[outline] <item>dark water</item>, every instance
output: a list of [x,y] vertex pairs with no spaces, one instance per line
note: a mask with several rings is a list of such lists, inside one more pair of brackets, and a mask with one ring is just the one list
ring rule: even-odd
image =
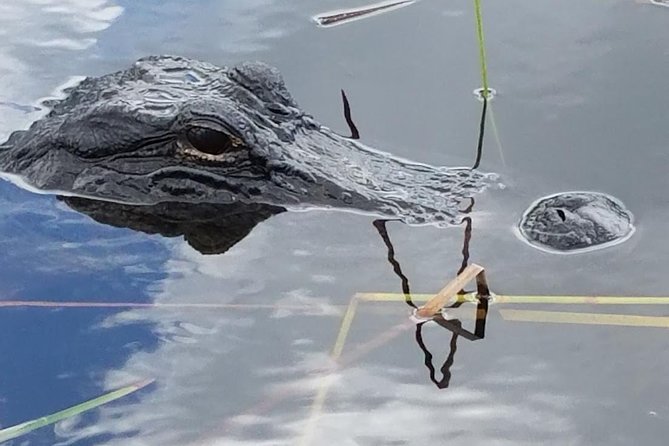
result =
[[[56,302],[53,307],[0,307],[0,427],[36,418],[143,379],[156,379],[152,385],[117,402],[16,439],[14,445],[297,445],[551,444],[590,445],[665,444],[669,428],[667,328],[515,322],[502,318],[500,308],[669,316],[663,305],[491,305],[484,340],[470,340],[434,323],[422,326],[420,336],[435,365],[434,385],[404,301],[359,303],[337,368],[330,359],[349,299],[358,292],[402,292],[402,283],[387,260],[387,248],[368,216],[334,212],[283,213],[267,219],[225,254],[203,256],[180,238],[167,238],[99,224],[50,196],[37,195],[0,182],[0,300]],[[542,0],[483,3],[491,84],[499,92],[489,111],[482,168],[500,173],[507,187],[478,197],[472,213],[470,260],[485,265],[492,288],[498,294],[667,296],[667,169],[669,165],[667,9],[630,0],[552,2]],[[345,133],[339,89],[345,88],[363,141],[402,157],[437,165],[470,165],[474,160],[481,105],[471,93],[480,86],[472,3],[423,1],[396,11],[330,29],[318,29],[309,18],[320,12],[361,4],[351,1],[243,1],[153,2],[52,0],[32,3],[10,0],[0,5],[0,140],[40,116],[39,102],[82,76],[116,71],[147,54],[179,54],[225,65],[256,58],[278,66],[297,101],[324,124]],[[511,230],[526,207],[538,197],[563,190],[597,190],[620,198],[636,216],[637,233],[616,248],[569,256],[546,254],[519,241]],[[412,227],[390,222],[387,227],[397,258],[413,292],[435,293],[459,270],[465,228]],[[61,307],[62,302],[160,304],[149,308]],[[472,333],[474,307],[465,305],[456,311],[464,329]],[[213,308],[186,307],[194,303],[219,305]]]

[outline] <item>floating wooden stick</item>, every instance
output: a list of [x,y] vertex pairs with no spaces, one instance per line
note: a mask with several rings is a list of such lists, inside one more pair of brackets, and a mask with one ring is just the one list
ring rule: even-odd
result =
[[417,310],[416,315],[422,318],[430,318],[441,311],[444,306],[462,290],[467,283],[476,278],[478,295],[479,298],[485,298],[489,297],[489,291],[483,266],[475,264],[471,264],[454,279],[450,282],[424,305]]
[[320,27],[331,27],[379,14],[413,4],[417,0],[402,0],[396,1],[390,0],[359,7],[326,12],[312,18]]

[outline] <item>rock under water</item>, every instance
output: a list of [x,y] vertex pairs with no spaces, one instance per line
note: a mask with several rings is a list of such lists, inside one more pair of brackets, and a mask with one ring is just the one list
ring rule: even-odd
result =
[[546,251],[564,253],[580,252],[607,247],[627,240],[634,233],[633,216],[620,200],[602,193],[581,191],[575,192],[564,192],[544,197],[534,202],[523,215],[518,228],[521,236],[532,246]]

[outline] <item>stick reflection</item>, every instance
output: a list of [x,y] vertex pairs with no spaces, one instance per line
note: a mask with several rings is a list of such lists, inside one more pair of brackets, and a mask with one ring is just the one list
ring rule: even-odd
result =
[[427,322],[418,323],[416,327],[415,338],[416,342],[424,355],[424,364],[428,368],[430,380],[440,389],[444,389],[449,387],[451,376],[450,370],[454,362],[455,354],[457,350],[457,342],[459,335],[470,341],[476,341],[485,337],[485,327],[488,311],[488,298],[480,298],[477,307],[475,327],[474,332],[469,331],[463,327],[462,321],[455,319],[449,320],[440,315],[433,318],[431,322],[435,322],[440,326],[445,329],[452,332],[449,345],[450,349],[448,356],[441,366],[440,370],[442,378],[437,381],[435,368],[433,364],[433,356],[423,341],[422,332],[423,327]]

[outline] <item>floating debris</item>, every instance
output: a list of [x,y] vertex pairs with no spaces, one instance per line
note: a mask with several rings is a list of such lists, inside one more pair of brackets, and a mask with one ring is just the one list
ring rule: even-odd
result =
[[649,0],[650,4],[657,5],[655,6],[669,7],[669,0]]
[[485,274],[485,270],[482,266],[472,263],[461,272],[423,306],[415,310],[412,320],[420,322],[420,318],[430,318],[438,314],[441,314],[442,310],[446,305],[454,303],[453,300],[457,298],[459,292],[471,281],[475,279],[477,287],[477,297],[481,299],[486,299],[490,297],[490,293]]
[[384,1],[368,5],[355,8],[335,10],[323,13],[313,17],[313,20],[321,27],[331,27],[366,18],[375,15],[384,13],[396,9],[407,6],[416,2],[418,0],[406,0],[394,1]]
[[[483,102],[485,98],[484,95],[485,89],[483,88],[478,88],[473,91],[473,93],[480,102]],[[497,91],[493,88],[488,87],[487,92],[486,97],[487,95],[487,100],[489,101],[493,99],[497,94]]]

